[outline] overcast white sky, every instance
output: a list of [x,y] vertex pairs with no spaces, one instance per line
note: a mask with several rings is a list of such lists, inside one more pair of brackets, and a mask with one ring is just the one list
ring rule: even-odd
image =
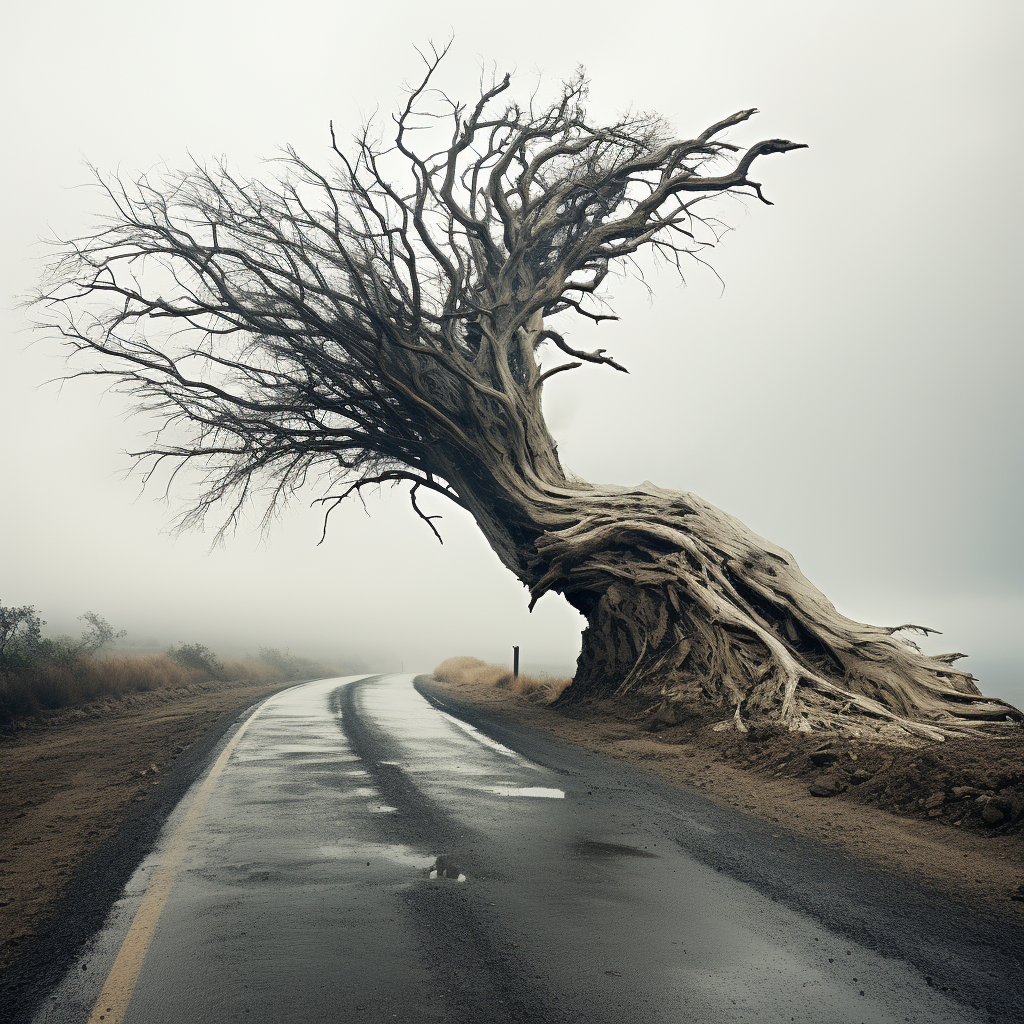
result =
[[[628,377],[593,366],[554,379],[548,389],[549,418],[568,468],[593,481],[626,484],[646,480],[703,495],[794,553],[806,573],[846,614],[883,623],[915,621],[944,631],[935,649],[964,651],[988,693],[1024,700],[1021,498],[1020,193],[1018,188],[1021,8],[1019,2],[764,2],[558,5],[530,0],[513,4],[212,1],[56,3],[16,7],[9,16],[2,73],[5,114],[3,277],[7,294],[0,359],[0,599],[37,606],[54,628],[67,629],[89,608],[137,637],[203,642],[227,652],[271,643],[310,653],[363,652],[375,666],[425,669],[460,652],[499,660],[518,642],[527,664],[572,664],[583,622],[557,595],[546,596],[529,616],[526,592],[492,554],[465,513],[441,506],[443,549],[396,492],[338,512],[322,547],[318,512],[298,502],[266,538],[246,531],[211,553],[209,535],[170,536],[166,529],[181,501],[163,504],[122,476],[139,427],[92,383],[39,387],[62,370],[52,343],[32,339],[15,304],[39,276],[40,238],[82,230],[98,207],[83,161],[124,173],[223,155],[247,172],[288,142],[310,159],[326,158],[327,121],[350,133],[377,108],[385,117],[421,67],[413,46],[456,36],[443,81],[469,99],[481,60],[493,61],[530,91],[539,72],[553,86],[582,62],[591,74],[595,110],[657,109],[685,136],[743,107],[762,110],[737,140],[781,136],[810,144],[810,149],[764,160],[760,174],[774,207],[735,207],[732,233],[710,258],[727,285],[695,267],[684,288],[667,272],[654,277],[654,301],[633,283],[611,284],[622,322],[600,326],[600,344],[631,369]],[[586,348],[590,333],[580,324],[572,340]]]

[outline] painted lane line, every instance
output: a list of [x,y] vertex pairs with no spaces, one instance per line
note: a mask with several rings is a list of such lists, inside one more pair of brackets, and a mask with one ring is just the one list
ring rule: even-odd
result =
[[501,796],[565,799],[565,792],[560,789],[544,787],[518,787],[510,785],[496,786],[484,787],[486,791]]
[[180,824],[166,843],[166,857],[157,868],[135,915],[102,990],[89,1017],[88,1024],[121,1024],[126,1012],[150,944],[184,856],[193,827],[206,806],[216,783],[232,753],[250,725],[265,707],[266,703],[251,715],[229,742],[196,792],[192,803]]
[[471,725],[442,710],[437,709],[440,715],[479,743],[518,763],[520,766],[535,769],[540,767],[524,756],[484,734]]

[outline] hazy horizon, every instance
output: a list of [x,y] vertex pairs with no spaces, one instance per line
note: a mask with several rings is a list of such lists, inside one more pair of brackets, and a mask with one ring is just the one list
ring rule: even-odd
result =
[[1020,201],[1015,191],[976,187],[977,175],[1018,163],[1018,4],[742,2],[721,9],[686,3],[648,3],[641,19],[590,19],[529,2],[512,17],[465,2],[425,6],[403,2],[355,11],[313,0],[289,6],[184,3],[173,10],[120,3],[21,5],[9,17],[13,53],[3,71],[9,103],[4,272],[8,293],[0,376],[0,424],[5,444],[0,600],[36,606],[53,632],[78,632],[75,616],[92,609],[131,634],[234,651],[277,646],[314,658],[345,651],[417,672],[459,653],[505,661],[518,643],[525,665],[572,665],[583,620],[557,595],[546,595],[530,615],[526,590],[499,562],[466,512],[427,495],[424,508],[442,514],[443,548],[409,509],[405,491],[372,494],[335,511],[324,544],[314,488],[283,513],[264,538],[254,522],[211,552],[212,533],[174,536],[168,528],[188,497],[176,491],[167,505],[123,473],[144,427],[94,381],[42,385],[63,371],[54,342],[31,335],[17,301],[33,289],[48,250],[38,239],[84,232],[102,210],[83,161],[122,175],[220,157],[248,174],[271,174],[259,161],[290,142],[309,160],[326,162],[330,118],[344,141],[376,110],[381,126],[422,67],[414,47],[456,36],[440,78],[454,95],[473,101],[482,60],[514,73],[517,94],[549,93],[582,62],[591,74],[593,110],[657,109],[686,137],[740,108],[762,111],[732,135],[740,143],[781,135],[810,148],[765,159],[758,175],[773,206],[734,203],[726,211],[734,229],[707,258],[721,278],[694,264],[683,287],[671,273],[645,266],[652,294],[634,279],[608,282],[618,324],[566,323],[578,348],[604,347],[630,370],[629,376],[590,366],[550,381],[544,403],[566,468],[593,482],[657,484],[699,494],[791,551],[812,582],[847,616],[885,624],[913,622],[943,630],[927,649],[966,651],[963,663],[992,695],[1024,701],[1024,657],[1017,642],[1024,613],[1024,544],[1020,532],[1022,410],[1017,278]]

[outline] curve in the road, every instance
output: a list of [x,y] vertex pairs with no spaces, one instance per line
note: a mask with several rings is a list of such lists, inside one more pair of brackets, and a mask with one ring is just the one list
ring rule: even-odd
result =
[[98,998],[136,917],[161,876],[169,892],[122,1018],[125,1024],[363,1020],[541,1022],[802,1021],[815,1024],[1016,1020],[1021,1002],[1014,988],[990,976],[1020,968],[1017,935],[994,935],[983,921],[920,890],[690,793],[663,786],[650,776],[455,704],[408,676],[344,678],[295,688],[267,700],[218,750],[214,768],[173,814],[160,844],[135,875],[110,919],[37,1016],[38,1024],[100,1019],[110,1024],[115,1003]]

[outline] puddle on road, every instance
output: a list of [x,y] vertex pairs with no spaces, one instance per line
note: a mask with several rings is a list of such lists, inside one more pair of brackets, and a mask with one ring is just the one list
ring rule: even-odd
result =
[[[421,874],[433,880],[442,879],[465,882],[467,877],[454,858],[447,855],[437,855],[430,864],[428,856],[405,844],[371,844],[354,843],[321,846],[318,850],[319,856],[335,860],[348,860],[366,863],[366,867],[372,867],[375,861],[383,860],[408,868],[415,868]],[[377,805],[385,810],[384,805]]]
[[565,792],[559,789],[542,787],[517,787],[509,785],[485,787],[486,791],[501,796],[546,798],[565,799]]
[[345,751],[337,748],[328,748],[309,747],[305,748],[270,751],[270,755],[289,760],[326,759],[338,762],[353,762],[359,759]]
[[377,791],[371,787],[358,787],[353,789],[339,792],[336,798],[344,800],[356,798],[370,798],[378,796]]
[[321,857],[331,859],[363,861],[370,862],[381,859],[408,866],[421,867],[429,860],[429,856],[404,844],[374,844],[356,843],[346,844],[338,843],[319,847],[318,852]]
[[439,855],[428,870],[428,878],[433,880],[443,878],[461,882],[467,881],[467,877],[456,863],[454,859],[446,855]]
[[326,743],[320,744],[311,742],[303,744],[278,744],[247,748],[236,756],[235,760],[244,762],[282,760],[290,762],[348,764],[357,762],[358,758],[347,749]]
[[570,846],[571,851],[578,856],[606,858],[615,857],[658,858],[657,854],[631,846],[588,840],[580,840]]

